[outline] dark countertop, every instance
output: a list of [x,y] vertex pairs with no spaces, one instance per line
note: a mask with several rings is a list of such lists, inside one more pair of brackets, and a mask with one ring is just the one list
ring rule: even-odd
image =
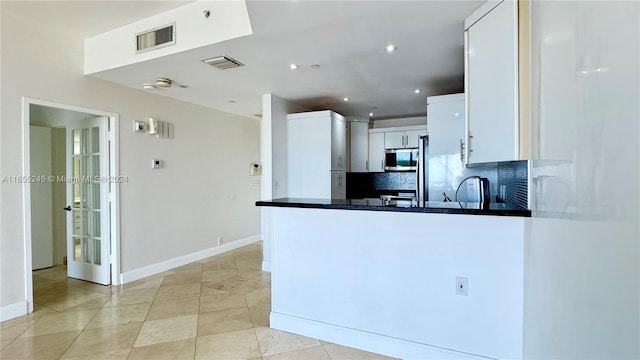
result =
[[531,217],[531,211],[514,205],[501,203],[490,203],[488,208],[480,208],[479,203],[439,202],[424,202],[409,204],[408,203],[390,206],[384,206],[382,200],[376,199],[321,199],[299,198],[281,198],[268,201],[257,201],[255,206],[305,208],[326,209],[356,210],[379,211],[389,211],[423,213],[458,214],[475,215],[509,216],[526,217]]

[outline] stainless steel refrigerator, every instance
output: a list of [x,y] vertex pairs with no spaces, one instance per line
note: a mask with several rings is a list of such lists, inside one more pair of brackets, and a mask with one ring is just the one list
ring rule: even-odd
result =
[[429,178],[429,150],[428,152],[429,144],[428,135],[424,135],[419,137],[419,148],[417,160],[416,171],[416,196],[418,201],[429,201],[429,194],[428,190]]

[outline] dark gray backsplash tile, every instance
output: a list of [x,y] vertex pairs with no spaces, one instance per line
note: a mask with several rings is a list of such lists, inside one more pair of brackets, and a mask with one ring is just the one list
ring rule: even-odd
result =
[[373,185],[375,189],[386,190],[398,190],[415,191],[416,187],[416,172],[386,172],[384,173],[374,173],[373,180]]
[[[429,201],[443,201],[443,193],[455,200],[455,193],[461,181],[470,176],[479,176],[489,179],[491,202],[504,202],[517,205],[523,208],[528,208],[528,161],[520,161],[479,164],[468,167],[463,166],[456,155],[443,155],[429,158]],[[414,192],[416,184],[415,172],[387,172],[383,173],[347,173],[347,198],[360,198],[377,197],[383,194],[396,194],[400,192]],[[466,187],[461,185],[458,195],[458,201],[466,201]]]
[[496,194],[500,200],[507,203],[514,204],[524,208],[528,208],[528,186],[529,170],[528,161],[514,161],[512,162],[504,162],[498,163],[498,193]]
[[378,197],[383,194],[394,194],[400,192],[415,192],[416,184],[416,172],[385,172],[383,173],[347,173],[347,198],[361,198]]

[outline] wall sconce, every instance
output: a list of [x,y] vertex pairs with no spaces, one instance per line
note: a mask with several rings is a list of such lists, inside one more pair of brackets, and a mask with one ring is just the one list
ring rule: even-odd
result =
[[153,118],[149,118],[148,121],[148,133],[151,135],[157,135],[158,133],[158,129],[160,125],[159,126],[159,121]]
[[146,132],[150,135],[156,135],[157,138],[174,139],[174,124],[168,122],[160,121],[154,118],[148,118],[148,121],[141,121],[133,120],[133,132]]
[[174,125],[168,122],[160,121],[154,118],[148,118],[148,133],[151,135],[155,135],[159,138],[172,139],[174,138]]

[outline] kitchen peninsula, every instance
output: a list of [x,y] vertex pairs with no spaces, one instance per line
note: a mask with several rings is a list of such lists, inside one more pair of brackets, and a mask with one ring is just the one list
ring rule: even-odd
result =
[[[525,230],[529,223],[530,211],[506,204],[490,204],[489,208],[477,209],[475,204],[430,202],[403,206],[385,206],[381,201],[367,200],[278,199],[270,201],[258,201],[256,205],[272,208],[271,226],[272,296],[271,327],[278,329],[404,359],[450,358],[522,358],[523,298]],[[459,280],[464,282],[464,291],[458,291]]]

